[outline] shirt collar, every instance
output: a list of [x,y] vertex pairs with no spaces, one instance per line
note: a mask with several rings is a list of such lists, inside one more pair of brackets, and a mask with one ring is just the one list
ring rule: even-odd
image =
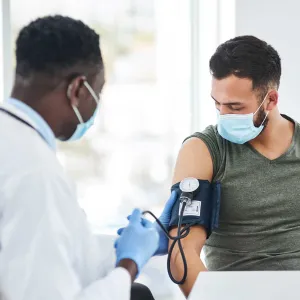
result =
[[29,106],[22,102],[14,98],[9,98],[5,101],[9,104],[13,106],[27,116],[33,122],[34,122],[36,129],[47,143],[53,150],[56,150],[56,143],[54,134],[52,130],[45,120],[42,118],[40,114],[39,114]]

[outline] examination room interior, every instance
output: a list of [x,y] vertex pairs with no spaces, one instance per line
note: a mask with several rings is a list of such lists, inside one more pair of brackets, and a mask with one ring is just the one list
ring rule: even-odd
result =
[[[58,143],[58,158],[77,186],[78,199],[95,234],[115,235],[117,229],[127,224],[126,218],[135,207],[150,210],[158,216],[170,194],[172,174],[178,152],[184,139],[194,132],[203,130],[206,126],[216,123],[217,117],[214,103],[210,96],[211,80],[208,61],[218,45],[233,37],[241,35],[253,35],[270,43],[280,54],[282,62],[282,72],[279,107],[281,112],[300,121],[300,103],[298,97],[300,58],[299,16],[300,4],[298,0],[123,0],[87,0],[83,1],[65,0],[1,0],[0,46],[0,101],[6,99],[11,92],[15,62],[14,47],[19,30],[29,22],[38,17],[53,14],[65,15],[82,20],[98,32],[106,70],[106,81],[101,98],[101,109],[95,124],[83,140],[73,143]],[[169,280],[166,265],[166,256],[151,258],[138,280],[148,286],[157,300],[185,299],[178,287]]]

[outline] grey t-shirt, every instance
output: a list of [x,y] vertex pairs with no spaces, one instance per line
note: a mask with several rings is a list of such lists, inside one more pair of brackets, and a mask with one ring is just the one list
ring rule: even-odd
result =
[[196,133],[192,136],[202,139],[206,144],[212,157],[214,170],[213,181],[219,180],[222,186],[220,216],[219,228],[215,230],[207,241],[204,250],[206,264],[209,270],[300,270],[300,135],[299,124],[288,117],[283,116],[296,124],[292,143],[286,153],[274,160],[269,160],[258,152],[248,143],[241,145],[232,143],[224,139],[218,134],[216,126],[209,126],[201,133]]

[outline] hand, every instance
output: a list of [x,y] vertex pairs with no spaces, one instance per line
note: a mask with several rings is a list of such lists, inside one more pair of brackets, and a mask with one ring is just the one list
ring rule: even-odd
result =
[[117,260],[116,264],[118,265],[121,260],[126,259],[131,259],[137,264],[138,275],[143,267],[153,255],[158,248],[159,236],[157,232],[151,222],[146,224],[142,222],[141,213],[138,209],[135,209],[132,214],[128,226],[124,228],[120,234],[120,237],[116,240],[115,244]]
[[174,190],[171,195],[166,204],[160,217],[159,218],[160,221],[164,226],[167,230],[169,227],[169,225],[172,213],[172,209],[177,199],[177,192]]
[[[155,222],[153,223],[148,220],[143,218],[141,221],[143,226],[147,227],[151,225],[153,225],[156,229],[159,235],[159,246],[155,253],[154,254],[155,256],[164,255],[168,253],[168,246],[169,240],[159,225]],[[159,219],[163,226],[168,230],[172,212],[172,209],[177,199],[177,192],[173,191],[169,199],[166,204],[162,213]],[[125,228],[120,228],[117,233],[121,235],[124,229]],[[131,217],[131,216],[127,217],[130,221]]]

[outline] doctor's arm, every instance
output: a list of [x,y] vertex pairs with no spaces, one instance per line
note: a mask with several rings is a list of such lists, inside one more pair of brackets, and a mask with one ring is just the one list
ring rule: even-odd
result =
[[[191,138],[184,143],[178,155],[173,178],[173,185],[187,177],[194,177],[198,179],[207,180],[211,182],[213,174],[213,166],[211,157],[208,148],[202,140],[197,138]],[[195,282],[198,275],[201,271],[207,271],[203,263],[200,258],[201,251],[206,241],[206,230],[201,226],[193,226],[190,231],[189,235],[181,241],[187,262],[188,269],[187,278],[184,284],[180,285],[182,291],[187,298]],[[171,257],[171,270],[176,280],[180,280],[182,277],[184,269],[182,259],[179,251],[178,244],[176,244]],[[177,228],[175,228],[170,231],[171,236],[177,236]]]
[[[135,267],[130,260],[124,260],[119,263],[120,267],[113,270],[103,278],[99,278],[96,268],[94,270],[90,267],[91,263],[86,263],[83,250],[80,246],[82,240],[80,234],[84,225],[74,203],[76,199],[70,195],[70,190],[66,183],[54,173],[40,170],[27,174],[11,183],[11,190],[4,190],[7,196],[1,220],[0,280],[2,289],[7,299],[18,300],[108,300],[129,300],[130,296],[131,279],[129,273],[126,269],[135,273]],[[78,263],[77,257],[82,257],[82,261]],[[101,253],[97,253],[100,258]]]

